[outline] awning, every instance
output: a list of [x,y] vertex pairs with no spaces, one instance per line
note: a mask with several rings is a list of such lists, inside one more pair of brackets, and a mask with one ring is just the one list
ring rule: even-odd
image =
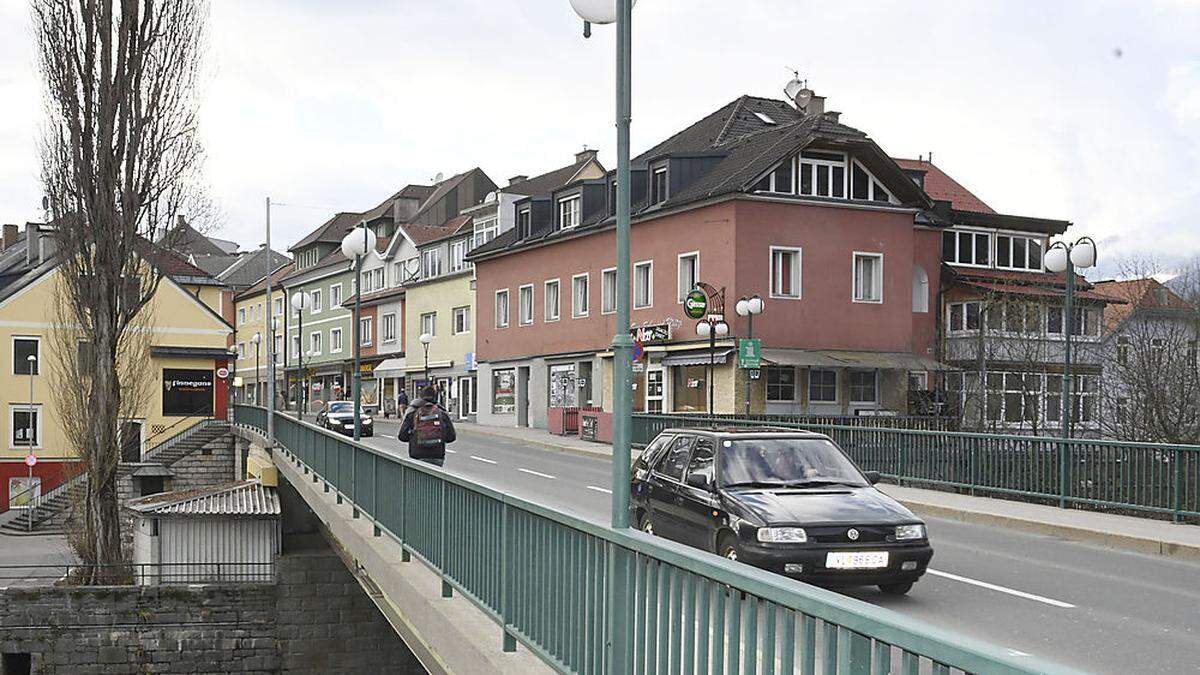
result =
[[672,353],[662,359],[661,364],[665,366],[690,366],[714,364],[725,364],[729,355],[733,353],[734,349],[719,349],[711,352],[707,349],[700,350],[690,350],[682,352]]
[[773,364],[825,368],[859,368],[893,370],[915,370],[938,371],[955,369],[935,360],[910,353],[870,352],[834,350],[762,349],[762,359]]
[[399,357],[397,358],[388,358],[377,365],[374,369],[374,373],[377,378],[396,377],[403,377],[406,366],[406,357]]

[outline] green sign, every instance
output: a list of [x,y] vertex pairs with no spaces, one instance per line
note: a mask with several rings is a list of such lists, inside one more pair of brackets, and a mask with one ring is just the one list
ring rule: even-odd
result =
[[706,315],[708,302],[706,294],[701,289],[693,289],[687,295],[684,302],[685,315],[692,319],[701,319]]
[[739,339],[738,344],[738,354],[739,368],[752,370],[761,368],[761,340],[757,338],[751,339]]

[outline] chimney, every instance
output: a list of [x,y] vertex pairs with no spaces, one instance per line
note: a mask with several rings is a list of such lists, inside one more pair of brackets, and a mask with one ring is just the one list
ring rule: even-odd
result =
[[807,105],[801,110],[806,115],[820,115],[824,113],[825,109],[825,99],[826,97],[813,94]]
[[593,149],[589,149],[585,146],[583,150],[575,154],[575,163],[577,164],[588,160],[593,159],[598,155],[598,151]]
[[185,217],[181,214],[177,214],[177,218],[176,222],[178,227],[182,227],[188,224],[187,223]]
[[510,178],[509,179],[508,185],[511,186],[518,183],[522,182],[528,179],[528,175],[517,175]]
[[20,230],[16,224],[3,224],[3,234],[2,243],[0,243],[0,251],[7,250],[15,244]]
[[40,232],[37,223],[26,223],[26,261],[29,266],[35,266],[41,262]]
[[841,112],[829,111],[823,113],[824,118],[829,121],[833,123],[838,123]]

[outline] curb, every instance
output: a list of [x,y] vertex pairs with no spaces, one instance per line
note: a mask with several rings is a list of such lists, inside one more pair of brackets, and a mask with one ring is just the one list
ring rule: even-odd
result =
[[954,508],[941,505],[893,497],[902,504],[921,515],[927,515],[974,524],[993,525],[1032,533],[1056,536],[1070,541],[1097,545],[1107,548],[1200,563],[1200,545],[1166,542],[1148,538],[1089,529],[1082,527],[1033,520],[1012,516]]
[[479,429],[478,427],[468,427],[459,426],[458,431],[499,438],[512,442],[532,444],[567,454],[584,457],[612,460],[612,453],[599,450],[591,450],[564,445],[542,440],[520,437],[515,437],[507,434]]

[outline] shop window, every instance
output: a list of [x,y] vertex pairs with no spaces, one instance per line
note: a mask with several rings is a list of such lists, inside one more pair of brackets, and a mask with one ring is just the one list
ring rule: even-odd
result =
[[492,414],[511,414],[515,412],[515,369],[509,368],[494,370],[492,374]]
[[680,366],[672,369],[672,396],[674,412],[703,412],[707,410],[707,391],[706,366],[698,365],[696,366]]

